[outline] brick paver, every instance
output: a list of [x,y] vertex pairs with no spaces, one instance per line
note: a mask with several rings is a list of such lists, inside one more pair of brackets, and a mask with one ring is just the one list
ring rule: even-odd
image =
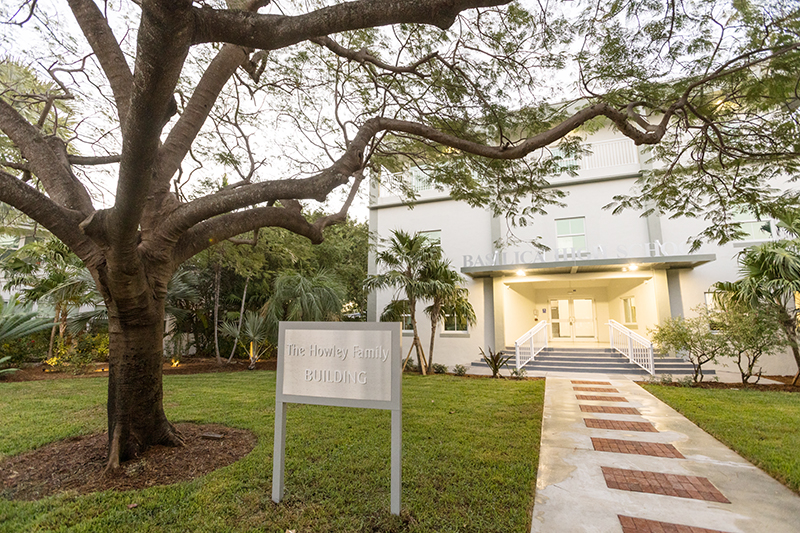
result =
[[643,455],[667,458],[672,458],[682,459],[686,458],[671,444],[655,443],[615,439],[611,439],[592,437],[593,448],[597,451]]
[[589,405],[579,405],[581,411],[588,413],[606,413],[613,414],[636,415],[642,414],[636,408],[628,407],[607,406]]
[[611,383],[610,382],[602,381],[595,381],[575,380],[571,380],[572,385],[573,384],[582,385],[609,385],[610,387]]
[[604,429],[626,431],[649,432],[659,432],[650,422],[639,422],[612,420],[598,419],[584,418],[584,420],[586,427],[594,429]]
[[690,476],[614,468],[610,467],[601,467],[606,483],[609,488],[629,491],[663,495],[724,503],[731,503],[707,478],[696,476]]
[[620,393],[617,389],[605,387],[590,387],[574,386],[572,390],[579,391],[591,392],[614,393]]
[[618,518],[622,527],[623,533],[726,533],[726,532],[698,527],[676,524],[618,515]]
[[575,396],[578,400],[582,400],[619,402],[625,402],[629,401],[626,398],[618,396],[589,395],[583,395],[579,394]]

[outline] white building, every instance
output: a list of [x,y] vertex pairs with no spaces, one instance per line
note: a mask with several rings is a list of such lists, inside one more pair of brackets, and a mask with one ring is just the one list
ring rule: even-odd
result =
[[[629,193],[649,158],[628,139],[608,129],[593,135],[588,143],[592,153],[578,161],[577,177],[565,174],[551,179],[551,184],[567,192],[566,207],[552,207],[529,226],[512,228],[504,218],[494,218],[490,212],[451,199],[447,193],[425,187],[424,181],[412,209],[384,185],[372,185],[370,207],[370,231],[385,239],[397,228],[410,232],[435,232],[448,259],[466,276],[470,299],[479,320],[475,326],[459,332],[453,320],[439,328],[434,361],[450,366],[469,363],[479,358],[479,347],[503,350],[540,321],[547,321],[549,344],[608,346],[610,318],[646,337],[649,329],[672,316],[690,316],[692,308],[706,302],[713,282],[734,280],[738,278],[736,256],[745,246],[771,238],[762,221],[753,220],[742,224],[749,237],[743,241],[722,246],[707,244],[691,254],[686,240],[703,230],[698,219],[670,219],[661,215],[644,217],[630,210],[616,216],[603,208],[615,195]],[[788,352],[785,357],[764,358],[764,374],[793,374],[797,367]],[[542,252],[529,245],[514,245],[502,250],[495,249],[495,243],[505,241],[511,231],[523,241],[538,237],[551,251]],[[370,296],[368,321],[375,321],[394,293],[386,290]],[[417,312],[424,346],[431,327],[423,313]],[[372,256],[369,273],[378,273]]]

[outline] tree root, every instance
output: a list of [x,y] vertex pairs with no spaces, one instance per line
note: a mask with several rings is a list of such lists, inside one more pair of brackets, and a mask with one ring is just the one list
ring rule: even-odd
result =
[[[151,446],[155,445],[159,445],[175,447],[184,447],[186,443],[179,431],[176,430],[172,424],[166,421],[166,429],[156,441],[147,445],[143,446],[141,444],[129,445],[126,454],[130,458],[135,457]],[[113,476],[118,475],[121,471],[121,458],[122,454],[121,435],[121,425],[116,423],[113,436],[110,442],[108,457],[106,466],[103,472],[103,476]]]

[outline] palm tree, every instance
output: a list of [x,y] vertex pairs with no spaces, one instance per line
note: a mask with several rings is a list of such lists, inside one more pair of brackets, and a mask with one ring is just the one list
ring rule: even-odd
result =
[[55,333],[59,331],[59,337],[63,339],[67,331],[68,315],[85,304],[96,304],[99,300],[94,281],[76,255],[70,251],[68,247],[56,238],[51,236],[45,240],[30,242],[4,259],[1,267],[8,279],[4,289],[21,289],[22,300],[33,303],[43,301],[53,306],[54,313],[48,357],[52,356]]
[[346,294],[344,288],[340,282],[325,270],[321,270],[315,274],[307,275],[296,272],[286,272],[279,275],[275,282],[275,290],[264,309],[269,330],[269,338],[273,343],[277,343],[278,325],[280,321],[332,321],[339,320]]
[[[423,235],[417,233],[412,235],[401,230],[392,231],[392,236],[385,244],[384,248],[376,254],[376,263],[389,269],[382,274],[369,276],[363,285],[369,291],[388,288],[394,288],[396,292],[393,301],[406,300],[413,332],[413,345],[416,351],[419,368],[426,375],[428,366],[420,340],[415,312],[418,301],[427,298],[435,292],[431,287],[440,285],[439,282],[427,278],[423,272],[442,257],[442,248]],[[400,293],[404,293],[405,298],[400,298]]]
[[266,353],[268,346],[268,337],[269,331],[268,322],[266,317],[252,310],[249,310],[244,313],[243,321],[241,318],[238,325],[228,321],[224,322],[221,327],[223,333],[233,338],[243,348],[248,351],[250,362],[249,369],[254,369],[257,361]]
[[794,296],[800,292],[800,240],[798,233],[800,229],[800,209],[785,208],[774,215],[779,219],[778,226],[792,238],[768,242],[747,249],[740,253],[739,258],[741,278],[733,282],[719,282],[713,287],[720,293],[720,297],[725,297],[735,302],[741,302],[756,308],[763,305],[773,309],[779,317],[780,325],[786,336],[798,368],[793,380],[793,385],[797,383],[800,376],[800,350],[797,331],[798,311]]
[[440,258],[426,266],[422,274],[424,278],[431,282],[429,297],[433,302],[424,310],[431,320],[431,335],[428,356],[429,367],[433,366],[434,343],[439,322],[447,315],[455,316],[456,322],[460,318],[470,325],[475,325],[476,317],[474,310],[468,300],[468,290],[461,286],[463,279],[459,273],[453,269],[450,261],[443,258]]
[[[30,310],[30,304],[23,305],[18,303],[16,295],[12,295],[8,302],[4,304],[2,299],[0,299],[0,345],[7,341],[28,335],[51,327],[52,320],[48,318],[42,318],[34,311]],[[0,369],[0,374],[10,373],[18,369],[13,368]],[[0,357],[0,366],[11,359],[11,356]]]

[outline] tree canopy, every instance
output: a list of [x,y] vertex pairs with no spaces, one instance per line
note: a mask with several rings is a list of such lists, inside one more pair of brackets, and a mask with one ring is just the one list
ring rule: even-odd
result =
[[[109,309],[110,346],[109,399],[110,467],[154,443],[179,442],[161,407],[160,359],[166,286],[179,264],[218,243],[261,227],[283,227],[318,244],[326,227],[343,221],[364,177],[417,164],[453,196],[523,223],[561,197],[546,181],[559,165],[547,147],[557,145],[564,155],[581,150],[575,131],[609,124],[639,145],[655,146],[666,167],[645,177],[632,195],[615,199],[616,207],[644,207],[682,215],[705,216],[715,223],[706,236],[725,240],[731,233],[730,219],[736,206],[770,206],[779,196],[767,179],[797,170],[800,7],[792,0],[703,0],[672,2],[586,0],[566,3],[509,3],[505,0],[329,0],[201,0],[109,0],[100,7],[92,0],[16,0],[0,6],[5,63],[13,59],[37,78],[22,89],[5,86],[0,97],[0,200],[23,212],[63,241],[87,265]],[[311,218],[310,202],[339,201],[335,214]],[[224,185],[202,191],[202,179]]]

